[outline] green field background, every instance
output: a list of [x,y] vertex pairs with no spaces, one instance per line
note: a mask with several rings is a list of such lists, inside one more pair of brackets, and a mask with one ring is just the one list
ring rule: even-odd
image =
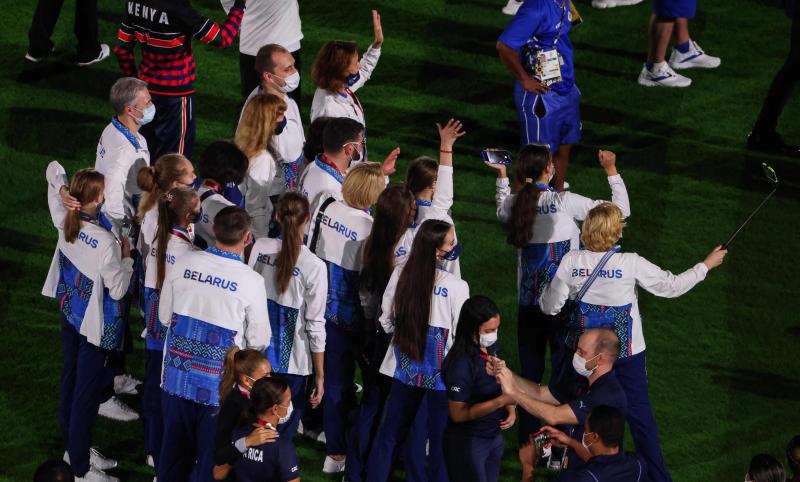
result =
[[[771,78],[788,51],[790,22],[779,9],[748,0],[701,0],[691,33],[708,52],[723,58],[719,70],[687,72],[694,82],[690,89],[647,89],[635,83],[644,59],[650,2],[622,9],[596,10],[577,0],[585,22],[573,31],[577,83],[582,92],[583,140],[575,146],[568,179],[575,191],[598,199],[611,195],[596,158],[597,148],[613,149],[630,194],[632,214],[624,234],[623,246],[676,273],[689,268],[729,234],[769,190],[767,184],[745,177],[745,161],[762,161],[742,148]],[[798,190],[785,187],[736,241],[723,266],[679,300],[657,299],[643,292],[640,302],[646,336],[650,390],[666,459],[676,481],[741,481],[752,454],[765,451],[783,460],[783,449],[790,437],[800,432],[800,322],[798,315],[797,253],[800,248]],[[518,147],[518,123],[512,100],[512,80],[496,57],[495,40],[509,18],[499,12],[505,0],[428,0],[364,1],[300,0],[303,25],[302,70],[303,110],[306,117],[313,91],[309,73],[315,53],[327,39],[354,39],[364,50],[371,39],[370,7],[380,9],[386,38],[380,63],[360,96],[366,111],[372,159],[401,146],[400,172],[415,155],[436,155],[438,140],[434,123],[455,116],[464,122],[468,134],[455,145],[455,220],[463,247],[462,270],[472,292],[491,295],[500,305],[504,321],[499,334],[504,356],[517,368],[515,258],[494,215],[494,177],[480,162],[479,149],[490,146]],[[70,68],[74,1],[67,0],[54,36],[57,52],[20,81],[34,1],[0,0],[0,257],[0,428],[0,479],[28,481],[39,462],[63,454],[56,416],[61,360],[57,303],[39,295],[57,237],[46,208],[44,169],[49,160],[59,159],[69,171],[93,164],[97,140],[112,113],[107,100],[109,87],[121,75],[114,58],[87,69]],[[197,43],[196,156],[213,140],[231,137],[239,103],[237,50],[219,51]],[[141,424],[98,420],[93,441],[121,463],[112,473],[130,481],[152,480],[152,470],[144,465]],[[303,481],[341,480],[321,475],[323,448],[299,441]],[[100,0],[100,38],[113,45],[123,6],[122,1]],[[783,115],[782,133],[800,144],[800,102],[794,101]],[[501,480],[518,480],[515,429],[509,432]],[[193,0],[193,4],[214,19],[224,18],[218,2]],[[762,158],[772,161],[781,176],[796,174],[798,165],[781,158]],[[129,362],[133,374],[143,375],[144,358],[140,341]],[[137,397],[125,397],[133,407],[141,406]]]

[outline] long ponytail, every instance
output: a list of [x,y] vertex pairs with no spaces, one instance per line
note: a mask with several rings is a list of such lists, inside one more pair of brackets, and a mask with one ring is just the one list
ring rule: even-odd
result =
[[381,294],[384,290],[394,267],[395,255],[395,247],[408,227],[413,221],[414,196],[405,184],[396,184],[388,187],[380,194],[375,209],[373,225],[369,236],[364,243],[363,262],[360,277],[360,286],[375,294]]
[[188,222],[188,216],[193,210],[199,199],[197,192],[188,187],[176,187],[161,195],[158,201],[158,225],[156,233],[156,243],[157,279],[156,286],[157,290],[161,289],[164,281],[166,268],[166,253],[172,227],[176,226],[185,227]]
[[275,282],[279,293],[284,293],[287,289],[292,278],[294,269],[301,251],[303,234],[300,228],[308,219],[310,207],[307,198],[300,193],[292,191],[282,195],[277,204],[276,209],[277,218],[281,227],[282,242],[280,251],[277,258],[277,265]]
[[438,220],[427,220],[420,227],[413,241],[411,252],[398,280],[393,303],[393,314],[395,322],[395,331],[394,342],[401,351],[414,361],[421,361],[426,347],[428,325],[430,320],[431,302],[436,277],[437,249],[442,246],[448,233],[453,228],[449,223]]
[[541,193],[534,183],[542,174],[550,161],[549,149],[545,146],[530,144],[522,148],[514,173],[515,183],[520,186],[512,207],[508,228],[507,243],[519,248],[523,248],[529,243],[533,233],[533,228],[537,210],[539,197]]
[[[78,171],[73,178],[69,188],[69,194],[74,197],[84,206],[97,201],[104,190],[104,176],[99,172],[90,168],[86,168]],[[81,228],[81,220],[80,211],[72,209],[67,211],[64,221],[64,237],[67,242],[73,243],[77,238]]]
[[137,175],[137,185],[143,192],[137,215],[140,223],[144,218],[145,214],[157,205],[160,197],[170,190],[173,184],[192,172],[191,162],[184,156],[176,153],[162,155],[153,166],[141,168]]
[[234,386],[239,380],[241,376],[253,374],[261,363],[267,360],[263,353],[254,349],[246,349],[242,350],[237,346],[233,346],[226,352],[222,376],[219,388],[219,398],[220,404],[227,398]]

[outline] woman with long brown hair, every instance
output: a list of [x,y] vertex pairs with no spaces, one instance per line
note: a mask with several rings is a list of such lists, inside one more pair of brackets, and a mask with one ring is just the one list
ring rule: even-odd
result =
[[428,423],[427,431],[417,431],[415,439],[408,442],[420,447],[425,447],[425,439],[429,441],[427,468],[429,480],[448,480],[444,459],[442,439],[448,419],[447,395],[442,375],[443,360],[454,340],[461,306],[469,296],[469,288],[466,282],[441,268],[443,262],[456,245],[453,227],[448,223],[437,220],[427,220],[420,227],[415,237],[409,257],[405,264],[394,271],[385,290],[380,321],[385,331],[394,335],[381,367],[381,373],[392,378],[390,391],[369,459],[366,481],[385,482],[390,474],[396,445],[405,439],[411,424],[425,399]]

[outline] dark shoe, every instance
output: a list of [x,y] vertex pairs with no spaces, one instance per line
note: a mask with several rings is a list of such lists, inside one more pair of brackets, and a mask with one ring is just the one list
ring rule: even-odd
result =
[[800,147],[785,144],[780,135],[775,132],[769,133],[761,133],[754,131],[748,135],[747,142],[748,149],[761,152],[788,156],[793,157],[800,158]]

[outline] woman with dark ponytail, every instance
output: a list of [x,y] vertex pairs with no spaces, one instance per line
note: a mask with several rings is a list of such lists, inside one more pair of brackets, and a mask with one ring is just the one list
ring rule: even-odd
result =
[[[164,339],[167,329],[158,319],[159,293],[168,270],[180,258],[194,249],[191,239],[190,226],[200,214],[200,202],[198,194],[192,187],[172,187],[160,195],[157,201],[157,208],[147,212],[146,216],[157,221],[154,236],[149,243],[148,251],[144,253],[145,274],[143,298],[143,309],[146,328],[145,333],[146,365],[142,404],[144,422],[145,448],[149,463],[151,458],[153,467],[157,467],[160,452],[163,423],[161,413],[161,390],[160,386],[164,346]],[[157,164],[162,162],[166,157],[179,155],[167,155],[161,157]]]
[[448,419],[447,395],[442,375],[443,361],[453,342],[461,307],[469,295],[469,288],[466,282],[443,269],[443,263],[456,244],[453,226],[440,220],[427,220],[420,227],[413,241],[411,252],[405,265],[394,270],[385,291],[380,322],[386,332],[395,334],[379,371],[392,379],[389,394],[369,458],[366,481],[385,482],[390,474],[396,445],[405,439],[411,425],[424,400],[426,404],[428,426],[426,431],[415,431],[415,440],[408,440],[413,446],[424,448],[426,439],[430,442],[427,463],[428,480],[448,481],[443,452],[443,435]]
[[305,411],[306,403],[306,384],[313,370],[314,378],[314,394],[308,401],[313,409],[321,403],[324,392],[324,362],[326,342],[325,320],[326,294],[329,287],[325,263],[315,256],[303,243],[304,232],[310,218],[309,202],[301,193],[292,191],[281,196],[274,211],[281,230],[280,239],[262,238],[257,240],[251,252],[249,264],[254,270],[263,276],[267,294],[272,336],[266,355],[272,366],[273,372],[280,374],[291,386],[293,404],[297,408],[288,421],[279,428],[282,435],[289,438],[293,436]]
[[262,378],[271,376],[272,370],[271,365],[262,352],[254,349],[240,349],[234,345],[226,354],[219,391],[220,410],[217,417],[214,460],[218,470],[228,470],[246,451],[250,447],[275,442],[278,437],[277,431],[263,427],[252,428],[250,433],[233,440],[233,433],[243,418],[247,417],[250,407],[250,394],[255,383]]
[[[522,377],[540,383],[544,374],[545,358],[548,341],[550,346],[552,374],[550,383],[560,378],[562,367],[569,367],[570,360],[564,358],[563,344],[558,339],[561,325],[557,316],[543,315],[538,303],[545,286],[553,279],[562,257],[569,251],[579,249],[579,230],[576,222],[584,220],[589,210],[606,201],[596,201],[568,191],[558,192],[548,185],[556,172],[549,149],[546,145],[529,144],[521,149],[514,171],[514,184],[516,195],[511,193],[505,165],[486,163],[490,168],[497,170],[496,201],[498,219],[506,224],[508,232],[507,242],[518,249],[518,279],[519,299],[518,322],[518,343]],[[612,194],[612,200],[622,211],[626,218],[630,213],[628,197],[624,182],[616,169],[616,157],[613,152],[600,150],[598,154],[599,163],[605,171]],[[540,422],[522,410],[518,430],[520,446],[528,441],[529,435],[539,430]]]

